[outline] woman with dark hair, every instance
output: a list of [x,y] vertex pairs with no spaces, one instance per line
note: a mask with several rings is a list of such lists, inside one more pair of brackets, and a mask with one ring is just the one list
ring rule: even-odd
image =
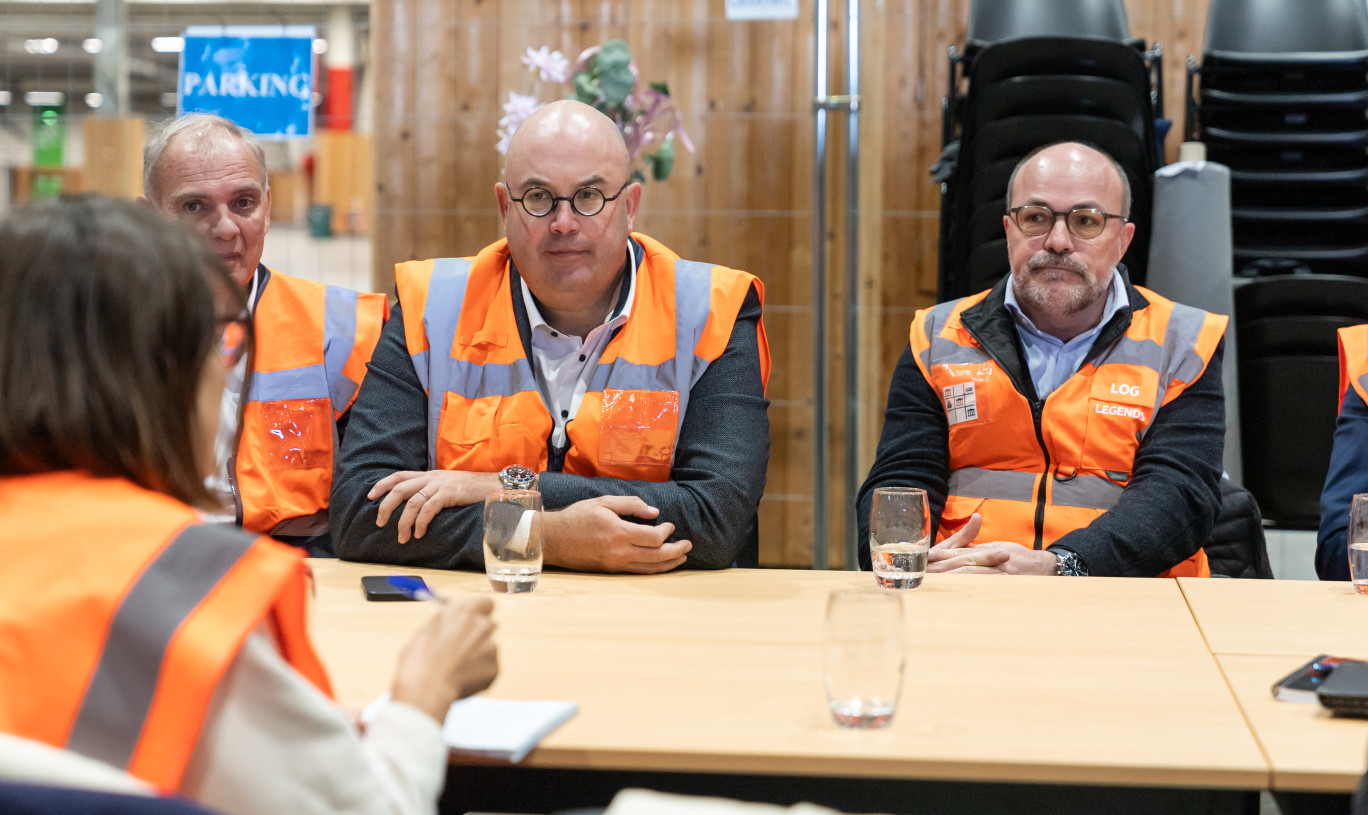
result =
[[296,548],[200,522],[225,373],[252,345],[241,292],[200,237],[132,203],[85,196],[32,206],[0,224],[0,576],[0,730],[108,762],[163,791],[174,791],[228,813],[431,812],[445,776],[446,753],[439,726],[451,701],[487,687],[497,672],[488,599],[447,603],[409,643],[400,658],[390,702],[361,735],[330,701],[328,679],[309,642],[304,619],[308,567]]

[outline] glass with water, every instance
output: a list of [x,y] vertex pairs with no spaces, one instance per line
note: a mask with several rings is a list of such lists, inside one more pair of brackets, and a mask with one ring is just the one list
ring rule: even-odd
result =
[[916,589],[921,585],[926,569],[930,544],[929,508],[925,490],[911,487],[879,487],[874,490],[870,513],[870,551],[874,574],[879,587],[890,589]]
[[543,513],[540,492],[533,490],[499,490],[490,493],[486,497],[483,516],[484,530],[484,555],[486,570],[492,589],[497,593],[516,593],[529,592],[536,588],[542,567],[543,541],[542,527]]
[[1351,580],[1356,591],[1361,594],[1368,594],[1368,493],[1353,495],[1348,529],[1346,531],[1346,539]]
[[828,706],[836,722],[843,727],[871,728],[887,726],[891,721],[899,699],[903,678],[905,643],[902,598],[899,593],[872,589],[836,591],[828,599],[823,636],[823,677]]

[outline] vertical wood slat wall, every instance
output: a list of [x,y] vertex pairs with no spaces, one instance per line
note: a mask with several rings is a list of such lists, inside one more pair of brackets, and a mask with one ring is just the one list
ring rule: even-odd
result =
[[[814,499],[811,356],[813,1],[803,0],[795,21],[728,22],[720,0],[372,0],[372,70],[376,72],[375,131],[374,288],[392,291],[392,263],[405,259],[471,254],[503,234],[492,194],[501,169],[495,130],[509,92],[530,93],[537,85],[518,58],[527,49],[547,45],[570,56],[615,36],[629,42],[644,81],[667,81],[698,153],[679,150],[674,173],[665,183],[648,182],[636,228],[663,241],[683,257],[734,266],[758,274],[766,284],[765,320],[774,361],[770,385],[771,461],[760,513],[762,564],[804,567],[810,563]],[[906,330],[915,309],[934,302],[940,193],[926,171],[940,153],[941,101],[947,82],[946,48],[963,40],[970,0],[861,0],[862,103],[859,236],[844,234],[845,116],[830,118],[827,217],[828,313],[829,562],[841,565],[848,513],[842,489],[845,448],[842,313],[846,299],[842,262],[846,240],[859,240],[860,376],[859,478],[872,459],[891,371],[907,340]],[[1173,157],[1182,128],[1183,58],[1200,50],[1207,0],[1126,0],[1133,35],[1165,43],[1166,110],[1176,124],[1166,146]],[[829,27],[830,88],[844,90],[844,2],[832,0]],[[559,97],[558,87],[540,89],[543,102]]]

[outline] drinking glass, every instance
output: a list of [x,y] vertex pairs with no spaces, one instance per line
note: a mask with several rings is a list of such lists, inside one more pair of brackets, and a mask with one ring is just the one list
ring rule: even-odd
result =
[[838,725],[855,728],[875,728],[887,726],[892,720],[902,686],[905,644],[902,598],[898,592],[840,590],[832,593],[827,602],[823,639],[824,657],[824,684],[828,705]]
[[543,513],[540,492],[533,490],[496,490],[486,496],[483,516],[484,530],[484,557],[487,575],[494,591],[498,593],[519,593],[532,591],[537,585],[542,565],[543,539],[542,527]]
[[1346,533],[1346,539],[1351,579],[1355,590],[1361,594],[1368,594],[1368,493],[1353,495],[1349,523]]
[[925,490],[911,487],[879,487],[874,490],[870,513],[870,550],[873,569],[878,586],[888,589],[916,589],[922,584],[927,565],[929,548],[929,509]]

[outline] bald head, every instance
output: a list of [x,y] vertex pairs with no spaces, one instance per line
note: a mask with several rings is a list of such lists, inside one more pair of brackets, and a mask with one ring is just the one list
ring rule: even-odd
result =
[[1007,188],[1008,207],[1013,206],[1016,190],[1016,182],[1025,167],[1039,165],[1038,169],[1045,173],[1058,172],[1069,166],[1079,166],[1096,162],[1106,162],[1115,176],[1121,193],[1121,203],[1117,213],[1129,218],[1132,196],[1128,178],[1124,170],[1112,156],[1090,145],[1079,142],[1057,142],[1039,147],[1027,154],[1016,167],[1010,177]]
[[608,117],[593,107],[575,100],[559,100],[545,105],[537,110],[518,127],[510,139],[505,164],[505,179],[515,180],[537,156],[541,156],[551,147],[571,147],[577,151],[593,151],[605,174],[630,176],[630,157],[618,126]]

